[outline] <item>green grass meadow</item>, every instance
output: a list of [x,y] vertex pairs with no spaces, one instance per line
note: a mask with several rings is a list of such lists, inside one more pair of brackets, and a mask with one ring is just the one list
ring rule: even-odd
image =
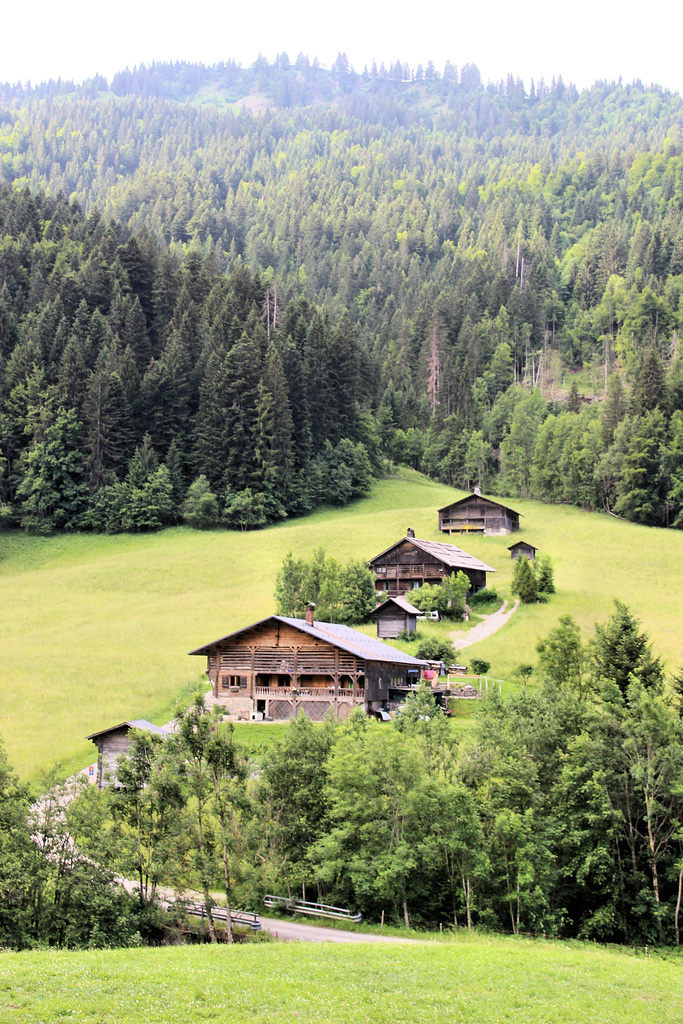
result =
[[95,1024],[193,1024],[209,1020],[279,1024],[295,1021],[299,1024],[430,1024],[447,1021],[475,1024],[618,1024],[681,1024],[683,1012],[679,962],[584,945],[458,935],[453,941],[404,945],[314,943],[141,949],[131,950],[0,954],[0,1024],[50,1024],[67,1020]]
[[[159,724],[171,717],[175,700],[204,678],[204,659],[188,657],[186,652],[273,612],[274,577],[286,553],[307,557],[319,545],[338,560],[370,558],[404,535],[410,525],[419,537],[439,539],[436,510],[462,493],[408,472],[375,484],[371,497],[344,509],[323,511],[258,532],[194,531],[181,527],[150,535],[30,537],[15,531],[0,533],[0,733],[13,766],[28,780],[56,762],[79,769],[94,760],[95,748],[84,736],[131,718],[147,718]],[[506,547],[522,536],[554,559],[558,592],[549,604],[520,608],[504,630],[462,653],[465,659],[475,653],[491,662],[491,676],[506,678],[518,664],[535,660],[535,642],[565,613],[571,613],[587,632],[610,613],[614,595],[631,605],[672,669],[683,661],[681,630],[683,599],[683,533],[637,527],[605,515],[514,499],[509,502],[523,514],[521,532],[513,537],[452,539],[499,571],[489,581],[508,595],[513,565]]]

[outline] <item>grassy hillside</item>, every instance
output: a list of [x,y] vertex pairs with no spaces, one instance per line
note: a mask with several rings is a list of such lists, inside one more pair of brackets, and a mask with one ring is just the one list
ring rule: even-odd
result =
[[[414,526],[417,536],[438,539],[436,509],[460,493],[413,473],[377,483],[370,498],[342,510],[326,511],[255,533],[216,531],[202,533],[180,528],[146,536],[69,535],[43,538],[8,532],[0,536],[0,672],[0,732],[11,760],[24,777],[34,777],[40,768],[62,759],[80,767],[93,759],[94,748],[84,736],[133,716],[166,721],[177,696],[203,678],[204,660],[186,657],[189,650],[272,612],[274,577],[286,552],[307,556],[319,544],[338,559],[371,557]],[[681,662],[680,610],[683,605],[683,534],[650,529],[574,509],[515,500],[511,503],[524,514],[520,535],[554,558],[558,593],[549,605],[521,608],[506,628],[475,650],[492,662],[492,674],[503,677],[522,661],[535,660],[534,645],[563,612],[571,612],[586,630],[610,613],[613,595],[632,606],[671,666]],[[499,570],[494,583],[508,589],[513,568],[507,548],[511,538],[468,538],[462,546]]]
[[578,1022],[648,1024],[673,1024],[683,1019],[683,1000],[679,985],[680,963],[587,946],[460,935],[454,942],[401,945],[300,944],[294,948],[282,944],[154,949],[20,954],[4,954],[0,963],[0,1022],[39,1024],[75,1017],[84,1022],[114,1020],[121,1024],[146,1024],[149,1020],[190,1024],[208,1019],[339,1024],[451,1021],[493,1022],[522,1021],[526,1024],[574,1024]]

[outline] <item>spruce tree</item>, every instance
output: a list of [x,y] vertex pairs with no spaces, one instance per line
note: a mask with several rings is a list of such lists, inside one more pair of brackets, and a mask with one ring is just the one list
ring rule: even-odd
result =
[[293,420],[287,392],[287,384],[280,356],[275,344],[271,342],[267,351],[263,375],[259,384],[257,404],[257,430],[255,442],[255,459],[258,469],[259,489],[271,494],[287,508],[292,508],[294,478],[293,455]]
[[633,406],[636,413],[643,414],[657,408],[665,409],[667,396],[664,368],[660,357],[654,345],[649,348],[642,361],[635,383],[633,397]]
[[514,568],[511,589],[513,594],[517,595],[522,603],[530,604],[536,602],[538,594],[536,577],[530,562],[527,558],[522,557],[517,559]]
[[242,491],[258,482],[258,470],[255,457],[255,445],[257,433],[257,412],[261,359],[261,335],[266,336],[261,325],[257,324],[249,332],[245,331],[240,339],[228,354],[225,365],[226,375],[225,397],[227,409],[226,426],[227,455],[224,481],[235,491]]

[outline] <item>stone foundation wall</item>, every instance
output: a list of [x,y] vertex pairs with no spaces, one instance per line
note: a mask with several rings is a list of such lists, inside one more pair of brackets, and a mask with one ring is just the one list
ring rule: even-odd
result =
[[232,697],[222,700],[219,698],[215,700],[215,705],[221,709],[226,717],[231,721],[236,722],[242,720],[250,721],[251,711],[255,710],[255,704],[250,697]]

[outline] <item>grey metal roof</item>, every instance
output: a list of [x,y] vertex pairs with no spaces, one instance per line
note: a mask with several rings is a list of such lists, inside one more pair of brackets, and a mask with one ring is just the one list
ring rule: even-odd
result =
[[125,727],[134,728],[152,733],[153,734],[166,735],[169,730],[164,727],[159,727],[145,720],[131,720],[123,722],[115,726],[97,732],[86,737],[90,740]]
[[304,620],[298,619],[282,618],[281,620],[315,637],[334,644],[339,647],[366,660],[385,661],[423,666],[427,663],[392,647],[375,638],[369,637],[346,625],[318,622],[311,626]]
[[411,604],[401,596],[393,596],[389,597],[376,607],[371,614],[373,615],[381,609],[391,603],[395,604],[401,609],[409,614],[419,615],[422,614],[416,607]]
[[419,538],[406,536],[401,539],[370,560],[371,564],[400,544],[406,542],[435,557],[454,569],[470,569],[496,573],[495,569],[456,546],[449,543],[425,540]]
[[388,645],[377,639],[366,635],[346,625],[323,622],[316,622],[311,626],[303,619],[274,615],[238,630],[189,653],[193,655],[206,654],[210,649],[251,629],[273,620],[285,623],[315,638],[331,644],[364,660],[388,662],[404,664],[419,667],[425,666],[427,662],[414,657]]

